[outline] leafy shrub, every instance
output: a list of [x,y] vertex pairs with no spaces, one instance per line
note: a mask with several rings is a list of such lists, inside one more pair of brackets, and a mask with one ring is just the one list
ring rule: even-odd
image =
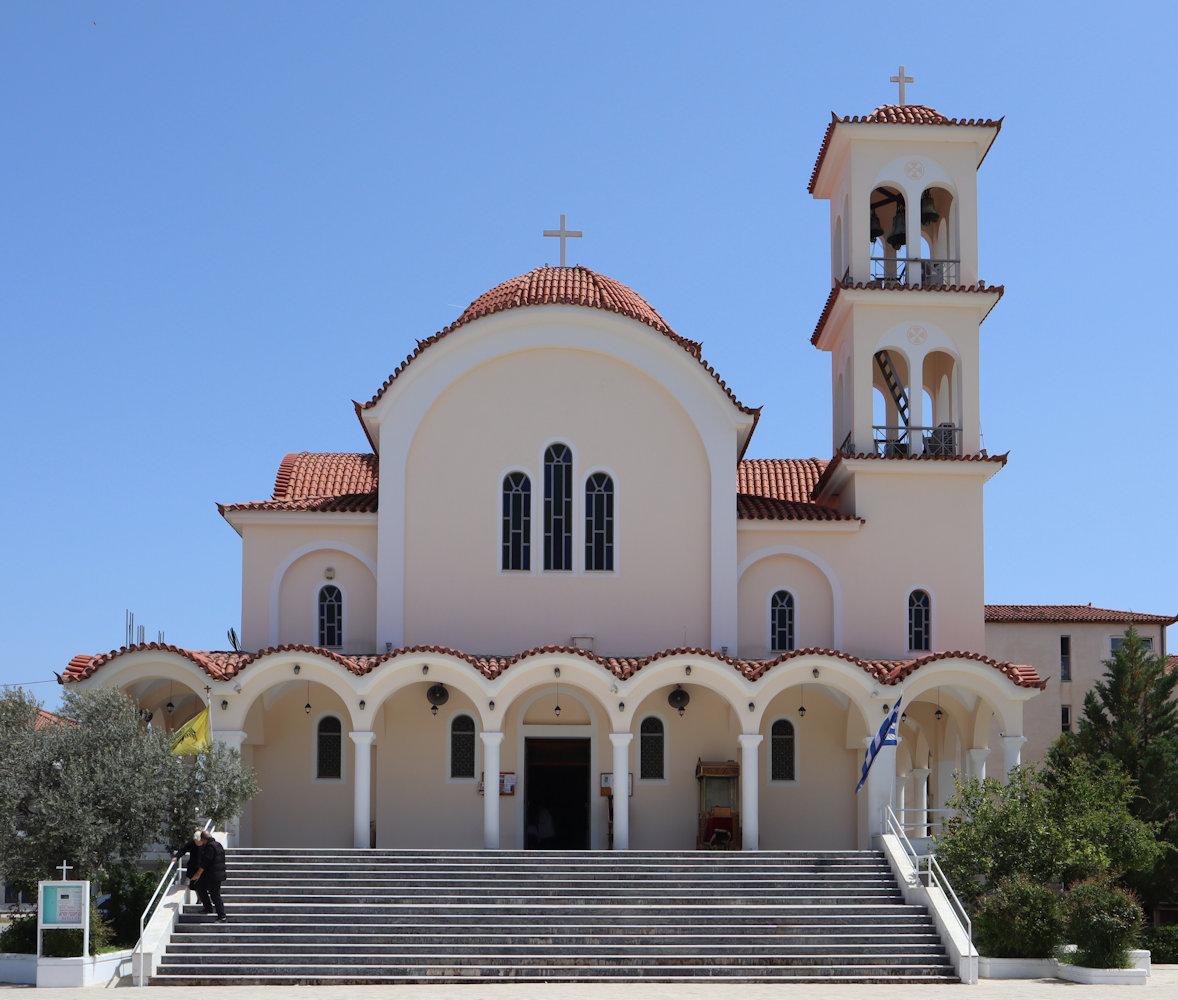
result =
[[1151,962],[1163,964],[1178,964],[1178,924],[1168,924],[1148,927],[1143,936],[1143,946],[1149,948],[1151,952]]
[[0,933],[0,953],[27,954],[33,954],[36,950],[36,930],[37,926],[36,913],[29,914],[13,914],[10,922]]
[[1077,947],[1075,964],[1096,968],[1126,968],[1129,964],[1128,952],[1135,942],[1141,929],[1143,913],[1135,895],[1105,880],[1095,878],[1078,883],[1068,891],[1065,901],[1068,934]]
[[140,918],[159,882],[162,872],[158,867],[146,870],[126,866],[110,878],[108,885],[110,896],[103,907],[112,930],[113,943],[130,947],[138,941]]
[[980,951],[987,956],[1001,958],[1048,958],[1063,939],[1064,922],[1059,895],[1054,890],[1024,875],[1000,879],[994,890],[981,898],[974,920],[974,929]]

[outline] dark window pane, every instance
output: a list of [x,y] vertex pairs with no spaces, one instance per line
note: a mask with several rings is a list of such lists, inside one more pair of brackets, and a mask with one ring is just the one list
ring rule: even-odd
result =
[[774,593],[771,602],[771,620],[770,624],[771,650],[775,652],[791,651],[795,648],[794,633],[794,600],[792,594],[785,590]]
[[555,444],[546,449],[544,472],[545,484],[544,507],[544,569],[549,570],[568,570],[572,568],[571,550],[572,546],[572,460],[570,448],[562,444]]
[[795,736],[793,724],[786,720],[778,720],[773,725],[771,733],[771,780],[795,780]]
[[450,777],[455,778],[473,778],[475,770],[475,723],[469,716],[462,715],[455,718],[451,725],[451,762]]
[[322,587],[319,594],[319,645],[326,647],[337,647],[342,645],[342,594],[338,587],[331,585]]
[[319,721],[317,736],[317,777],[321,779],[339,779],[342,775],[342,735],[340,719],[328,716]]
[[585,570],[590,571],[613,571],[613,506],[614,492],[612,479],[606,473],[595,473],[587,479],[585,499]]
[[[640,733],[640,779],[664,779],[664,734],[663,723],[658,718],[650,717],[641,722]],[[615,786],[618,783],[615,775]]]
[[530,570],[530,481],[527,475],[519,471],[505,476],[503,483],[502,516],[502,553],[501,568],[505,570]]

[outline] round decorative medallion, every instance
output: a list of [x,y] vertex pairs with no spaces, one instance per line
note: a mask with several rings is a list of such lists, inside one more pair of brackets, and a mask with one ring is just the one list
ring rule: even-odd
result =
[[917,179],[923,177],[925,172],[924,164],[919,160],[914,159],[907,162],[905,166],[905,172],[906,176],[913,179]]
[[909,342],[914,345],[923,344],[927,339],[927,331],[923,326],[913,325],[908,328],[906,335]]

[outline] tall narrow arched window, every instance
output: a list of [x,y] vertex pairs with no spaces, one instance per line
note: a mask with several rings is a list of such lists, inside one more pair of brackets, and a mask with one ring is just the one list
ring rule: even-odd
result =
[[909,646],[910,650],[919,651],[929,651],[931,647],[931,604],[929,594],[923,590],[914,590],[909,594],[908,611],[908,624]]
[[334,716],[325,716],[318,722],[317,733],[316,779],[340,779],[342,775],[342,729],[340,719]]
[[640,763],[639,774],[641,780],[662,780],[665,776],[665,739],[663,721],[657,717],[651,716],[642,720],[640,727]]
[[597,472],[587,478],[585,496],[585,571],[612,571],[614,567],[614,486],[612,478],[604,472]]
[[789,591],[781,590],[772,595],[770,611],[770,649],[774,652],[792,651],[795,647],[795,607],[793,595]]
[[544,471],[544,570],[572,570],[572,455],[567,445],[557,443],[550,446],[545,452]]
[[341,590],[333,585],[327,585],[320,589],[318,603],[319,631],[319,645],[323,647],[338,647],[343,645],[342,611],[343,607],[343,599]]
[[796,781],[796,759],[795,732],[793,724],[784,718],[774,721],[771,730],[770,754],[771,758],[771,781]]
[[473,778],[475,774],[475,722],[469,715],[458,715],[452,720],[450,730],[450,778]]
[[529,477],[524,472],[513,472],[504,477],[502,492],[502,550],[501,569],[530,571],[531,501],[531,485]]

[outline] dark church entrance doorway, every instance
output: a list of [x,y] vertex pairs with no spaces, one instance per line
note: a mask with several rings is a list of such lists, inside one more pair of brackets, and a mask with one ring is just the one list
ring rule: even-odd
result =
[[586,738],[526,738],[525,743],[525,762],[524,785],[526,825],[525,830],[525,847],[529,849],[550,850],[587,850],[590,844],[590,740]]

